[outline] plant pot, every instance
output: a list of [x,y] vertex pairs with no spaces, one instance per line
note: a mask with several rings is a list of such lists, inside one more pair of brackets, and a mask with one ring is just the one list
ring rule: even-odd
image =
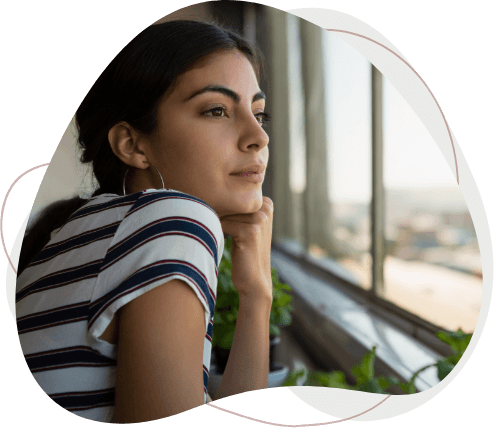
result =
[[269,364],[270,372],[276,370],[275,368],[276,352],[276,346],[281,342],[281,338],[278,336],[270,336],[269,359]]

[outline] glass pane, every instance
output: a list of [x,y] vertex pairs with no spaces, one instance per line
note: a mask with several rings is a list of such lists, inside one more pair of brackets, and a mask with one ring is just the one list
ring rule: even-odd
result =
[[482,293],[482,275],[480,253],[476,234],[469,211],[455,176],[435,142],[421,121],[392,84],[383,77],[383,91],[384,121],[383,125],[384,151],[385,223],[386,255],[384,263],[384,298],[442,328],[455,331],[460,328],[468,333],[474,330],[480,309]]
[[304,97],[302,83],[301,44],[299,34],[300,18],[288,13],[288,44],[290,47],[288,55],[289,69],[289,95],[290,123],[288,124],[290,132],[290,140],[289,145],[290,149],[290,187],[293,199],[294,231],[294,236],[295,242],[299,250],[302,248],[303,236],[304,229],[303,224],[303,196],[306,186],[306,157],[304,111]]
[[[365,57],[335,34],[326,30],[324,40],[324,51],[327,74],[326,97],[328,148],[328,184],[333,236],[333,245],[336,249],[332,265],[338,265],[338,273],[345,272],[346,279],[366,289],[371,289],[370,222],[371,180],[371,135],[370,64]],[[309,252],[313,257],[321,258],[325,253],[313,245]]]

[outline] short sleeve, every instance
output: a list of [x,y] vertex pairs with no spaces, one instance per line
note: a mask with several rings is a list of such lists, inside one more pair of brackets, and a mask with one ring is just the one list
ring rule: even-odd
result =
[[108,326],[117,310],[130,301],[152,289],[173,279],[180,279],[190,286],[205,309],[205,326],[209,326],[209,321],[213,318],[216,299],[218,269],[224,246],[224,239],[220,221],[215,211],[202,200],[184,193],[167,189],[145,191],[129,210],[120,224],[107,251],[97,278],[90,303],[88,323],[88,335],[92,347],[106,356],[116,359],[117,347],[99,338]]

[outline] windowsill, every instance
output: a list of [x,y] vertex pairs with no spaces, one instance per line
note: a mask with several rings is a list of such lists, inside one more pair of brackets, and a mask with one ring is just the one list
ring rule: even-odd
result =
[[[434,337],[436,350],[427,346],[415,337],[431,340],[431,331],[400,317],[392,311],[387,311],[383,306],[362,298],[343,291],[336,283],[320,276],[303,266],[296,254],[290,257],[288,248],[272,247],[272,265],[277,269],[281,281],[287,283],[292,288],[293,324],[306,336],[305,345],[311,347],[310,351],[323,359],[325,355],[336,362],[350,378],[355,379],[351,371],[352,367],[360,362],[363,355],[376,344],[375,376],[382,374],[395,377],[402,381],[408,381],[418,369],[434,363],[444,355],[451,352],[448,346]],[[418,391],[426,390],[439,383],[436,367],[432,367],[418,374],[415,383]],[[395,387],[389,391],[395,393],[404,393],[399,388]]]

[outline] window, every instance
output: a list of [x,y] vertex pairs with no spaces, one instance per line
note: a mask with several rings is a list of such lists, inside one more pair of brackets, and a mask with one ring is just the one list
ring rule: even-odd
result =
[[[326,160],[317,162],[327,170],[326,184],[315,186],[320,177],[314,176],[307,190],[307,144],[304,106],[307,102],[304,95],[302,72],[302,57],[299,18],[289,14],[287,21],[288,36],[289,98],[289,138],[290,164],[288,176],[293,207],[290,213],[293,227],[286,227],[281,235],[276,237],[279,244],[293,252],[300,254],[305,253],[311,261],[330,270],[349,281],[366,289],[371,288],[370,222],[371,178],[370,85],[370,63],[360,54],[335,35],[327,31],[322,34],[322,46],[325,72],[324,101],[327,118],[323,118],[325,125],[326,139],[318,144],[325,146]],[[304,208],[307,203],[307,191],[315,192],[322,189],[324,193],[316,195],[316,204],[328,203],[327,216],[306,222]],[[319,231],[317,225],[325,221],[328,226]]]
[[[280,132],[276,127],[289,127],[289,165],[287,175],[277,174],[275,180],[284,177],[289,180],[289,188],[274,186],[276,200],[285,200],[283,224],[273,235],[274,245],[325,269],[334,275],[407,311],[438,327],[449,330],[474,331],[480,308],[482,289],[482,278],[479,247],[470,214],[455,178],[438,147],[420,120],[394,87],[382,76],[383,143],[380,149],[372,140],[372,63],[335,33],[320,29],[323,83],[324,110],[315,108],[318,102],[309,80],[319,78],[316,65],[306,64],[314,53],[303,52],[304,42],[317,40],[310,29],[297,17],[289,15],[286,21],[288,50],[286,62],[289,68],[287,107],[289,122],[273,124],[274,145]],[[383,178],[383,232],[384,260],[372,257],[372,159],[373,153],[382,154],[384,160],[379,165]],[[315,124],[325,120],[326,135],[317,139],[308,136]],[[383,289],[373,287],[372,271],[377,268],[383,271]],[[314,164],[328,174],[314,175]],[[275,148],[276,163],[281,151],[279,143]]]
[[370,227],[371,177],[371,112],[370,89],[370,64],[361,54],[332,32],[326,32],[323,37],[323,44],[327,82],[326,89],[328,143],[329,195],[333,224],[334,244],[338,246],[336,260],[347,272],[351,282],[370,290],[372,261],[370,250],[371,238]]
[[474,227],[465,200],[454,175],[439,149],[423,124],[400,94],[389,81],[383,78],[384,125],[383,129],[384,151],[385,224],[386,255],[384,265],[384,293],[383,297],[433,323],[449,330],[473,331],[479,314],[482,294],[480,252]]

